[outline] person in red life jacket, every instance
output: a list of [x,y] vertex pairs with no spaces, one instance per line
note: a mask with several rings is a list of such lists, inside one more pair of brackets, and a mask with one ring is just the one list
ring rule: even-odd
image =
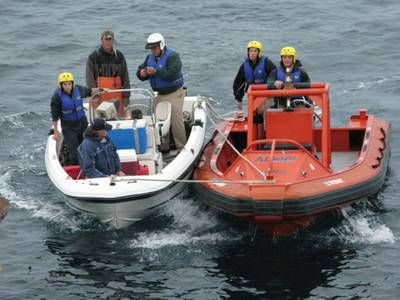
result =
[[58,80],[58,86],[51,99],[51,105],[50,103],[54,132],[53,138],[56,140],[60,139],[60,134],[58,126],[58,121],[61,120],[62,133],[64,138],[65,145],[68,152],[68,157],[66,157],[66,165],[74,165],[78,164],[77,149],[83,138],[83,134],[88,125],[83,106],[83,99],[101,91],[101,88],[91,88],[93,89],[78,85],[74,85],[74,77],[70,72],[59,73]]
[[[114,48],[114,32],[107,30],[101,34],[101,46],[89,55],[86,66],[86,80],[87,86],[91,88],[95,87],[99,87],[113,89],[130,89],[130,83],[127,65],[125,58],[121,51]],[[119,100],[119,106],[118,111],[120,116],[125,115],[125,108],[129,103],[130,91],[126,91],[124,92],[112,92],[100,95],[99,101],[93,103],[95,107],[104,101],[115,99]]]
[[107,135],[107,131],[111,130],[113,127],[104,120],[100,118],[96,118],[90,126],[86,129],[83,142],[81,144],[78,149],[78,155],[81,168],[85,177],[92,178],[98,178],[112,175],[121,176],[125,176],[125,173],[121,169],[121,165],[118,153],[116,147]]
[[261,42],[257,41],[250,41],[247,46],[247,57],[241,65],[233,83],[233,90],[234,96],[237,102],[237,106],[238,110],[242,110],[242,99],[250,84],[267,84],[267,79],[271,71],[276,67],[274,63],[267,57],[262,55],[263,50],[263,46]]
[[158,33],[153,33],[148,38],[145,48],[151,50],[151,54],[147,55],[143,64],[139,65],[136,75],[142,81],[149,80],[152,89],[158,93],[155,99],[155,107],[160,102],[166,101],[170,103],[172,112],[171,121],[172,133],[176,149],[179,152],[184,146],[186,142],[186,134],[183,119],[183,113],[182,111],[184,98],[183,83],[182,64],[178,53],[166,47],[164,37]]
[[284,84],[288,82],[293,83],[310,82],[310,79],[307,73],[301,68],[302,64],[297,58],[296,49],[292,47],[285,47],[281,49],[280,55],[281,57],[280,65],[275,69],[271,73],[268,78],[268,84],[274,85],[278,89],[284,88]]

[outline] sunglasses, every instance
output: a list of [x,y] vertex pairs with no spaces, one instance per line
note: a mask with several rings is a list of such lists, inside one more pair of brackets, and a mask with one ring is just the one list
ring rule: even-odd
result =
[[108,38],[104,38],[104,40],[111,41],[114,39],[111,37],[106,37]]

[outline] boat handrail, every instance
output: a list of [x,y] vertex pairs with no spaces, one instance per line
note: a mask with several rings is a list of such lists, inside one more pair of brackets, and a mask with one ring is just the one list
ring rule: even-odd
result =
[[261,170],[254,164],[249,160],[232,144],[224,133],[218,128],[217,124],[210,115],[208,115],[210,120],[213,124],[215,129],[221,136],[224,140],[224,142],[226,142],[236,154],[244,160],[259,174],[260,174],[264,181],[265,179],[266,181],[266,176],[264,172]]
[[318,99],[317,104],[321,107],[322,113],[322,136],[321,140],[322,158],[322,164],[329,169],[331,162],[331,150],[329,104],[329,83],[309,83],[306,89],[306,85],[301,88],[295,89],[282,89],[278,90],[271,86],[265,84],[261,85],[250,85],[248,92],[248,117],[247,119],[248,125],[247,144],[249,145],[253,141],[257,139],[257,131],[256,124],[254,124],[253,117],[258,107],[270,98],[275,97],[313,96]]
[[150,111],[150,115],[153,116],[154,114],[154,99],[155,97],[153,92],[147,89],[141,88],[128,88],[126,89],[112,89],[102,90],[94,94],[88,99],[89,107],[89,122],[93,121],[95,116],[94,111],[93,102],[96,97],[104,93],[119,92],[137,92],[135,93],[141,95],[145,96],[148,96],[150,100],[150,107],[149,105]]
[[[317,159],[316,159],[314,155],[307,150],[303,145],[296,141],[291,139],[260,139],[254,141],[243,150],[243,154],[244,154],[250,151],[255,145],[262,144],[271,144],[270,157],[270,168],[272,171],[272,163],[273,159],[272,158],[275,151],[277,147],[277,144],[292,144],[296,146],[300,150],[310,157],[320,165],[327,171],[330,173],[333,171],[329,168],[328,168],[322,163]],[[267,173],[271,174],[271,171]],[[268,176],[267,174],[267,179],[269,179]]]
[[275,143],[282,144],[284,143],[289,144],[293,144],[297,146],[300,150],[307,151],[307,149],[302,145],[298,142],[294,140],[290,139],[258,139],[260,140],[256,140],[251,143],[245,148],[243,152],[247,151],[248,150],[254,146],[260,144],[270,144]]

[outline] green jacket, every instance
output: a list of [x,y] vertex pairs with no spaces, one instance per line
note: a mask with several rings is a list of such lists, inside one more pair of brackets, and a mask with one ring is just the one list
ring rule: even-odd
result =
[[[176,52],[170,56],[167,61],[168,67],[168,68],[157,69],[157,70],[156,74],[162,79],[169,81],[174,81],[179,75],[179,73],[182,67],[182,63],[178,54]],[[147,66],[147,62],[150,55],[147,55],[145,60],[138,68],[136,74],[139,80],[144,81],[148,80],[150,78],[147,76],[143,77],[139,74],[141,70],[146,68]],[[157,92],[161,95],[164,95],[169,94],[178,89],[175,88],[173,89],[161,89]]]

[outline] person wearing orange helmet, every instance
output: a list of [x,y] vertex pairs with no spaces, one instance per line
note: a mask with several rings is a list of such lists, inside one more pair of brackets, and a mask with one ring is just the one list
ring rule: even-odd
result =
[[242,108],[242,100],[247,89],[250,84],[265,84],[270,73],[276,66],[272,61],[265,56],[262,55],[263,50],[263,46],[261,42],[253,40],[247,44],[247,56],[244,61],[241,65],[237,74],[234,80],[233,86],[233,90],[234,96],[236,100],[238,109],[241,110]]
[[83,99],[101,91],[101,88],[94,88],[90,89],[80,85],[74,85],[75,80],[73,74],[68,72],[63,72],[58,75],[58,85],[51,99],[51,112],[53,124],[53,136],[56,141],[60,138],[60,134],[58,126],[58,121],[61,120],[61,127],[65,145],[69,155],[66,158],[65,165],[74,165],[78,164],[77,149],[83,138],[83,134],[86,129],[88,124],[83,105]]

